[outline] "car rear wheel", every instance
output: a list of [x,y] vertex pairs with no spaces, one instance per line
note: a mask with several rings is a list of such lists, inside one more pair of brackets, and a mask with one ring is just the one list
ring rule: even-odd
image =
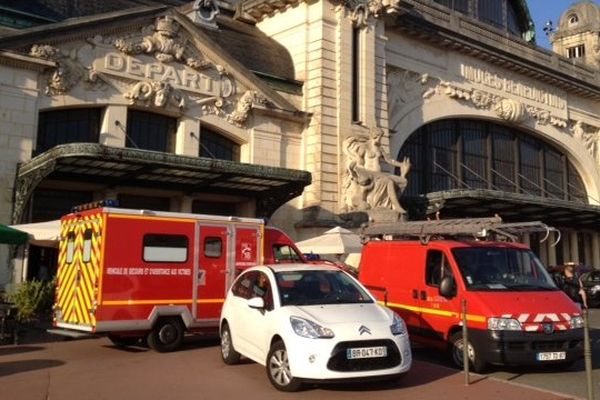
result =
[[[450,350],[453,363],[459,368],[463,368],[463,348],[464,342],[462,332],[459,331],[453,334],[450,339]],[[472,342],[468,342],[468,352],[469,364],[473,371],[479,373],[484,371],[487,363],[480,355],[478,349],[474,346]]]
[[184,330],[184,326],[179,318],[165,318],[159,320],[148,335],[147,340],[149,346],[156,351],[161,352],[170,352],[175,350],[183,343]]
[[240,354],[234,348],[230,330],[226,322],[223,326],[221,333],[221,352],[222,358],[225,364],[231,365],[239,363],[240,359]]
[[273,386],[280,391],[289,392],[297,391],[301,387],[302,383],[298,378],[293,377],[289,364],[287,351],[283,342],[281,341],[276,341],[271,347],[267,357],[267,363],[266,367],[268,378]]

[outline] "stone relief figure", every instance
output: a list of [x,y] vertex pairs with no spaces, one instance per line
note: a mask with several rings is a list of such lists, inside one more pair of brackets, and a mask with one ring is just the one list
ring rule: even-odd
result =
[[598,158],[598,132],[587,132],[582,121],[576,121],[574,125],[572,126],[571,131],[573,137],[581,142],[594,158]]
[[185,64],[195,69],[200,70],[212,67],[212,63],[206,60],[201,60],[190,57],[186,58],[184,54],[186,49],[186,41],[179,35],[180,26],[172,17],[166,16],[156,20],[154,31],[152,34],[144,36],[141,41],[122,39],[117,39],[114,44],[117,49],[126,54],[140,54],[142,53],[153,54],[157,60],[164,63],[168,63],[174,60]]
[[124,97],[130,100],[130,104],[139,103],[151,104],[156,107],[164,108],[171,103],[176,106],[182,111],[186,105],[182,95],[171,86],[168,82],[158,81],[142,81],[132,85],[129,91],[124,94]]
[[[384,133],[381,128],[373,128],[368,136],[350,136],[343,141],[343,151],[347,158],[346,163],[346,174],[343,186],[343,190],[345,194],[345,210],[364,210],[380,208],[391,209],[400,213],[405,213],[398,200],[398,191],[402,192],[407,186],[406,176],[410,170],[410,160],[406,157],[401,163],[393,159],[382,148],[381,140]],[[400,175],[382,171],[381,164],[383,162],[393,167],[400,167]]]

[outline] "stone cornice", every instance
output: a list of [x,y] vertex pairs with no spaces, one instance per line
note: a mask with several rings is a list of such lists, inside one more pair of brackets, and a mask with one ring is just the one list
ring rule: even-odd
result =
[[20,68],[28,69],[36,71],[40,71],[44,70],[48,68],[55,68],[57,64],[53,61],[43,59],[9,51],[0,51],[0,64],[12,66]]
[[484,60],[490,63],[549,84],[573,94],[600,101],[600,82],[598,70],[578,63],[509,35],[505,32],[487,25],[424,0],[404,0],[403,3],[411,7],[413,11],[386,18],[387,29],[395,29],[418,39],[428,41],[438,46]]

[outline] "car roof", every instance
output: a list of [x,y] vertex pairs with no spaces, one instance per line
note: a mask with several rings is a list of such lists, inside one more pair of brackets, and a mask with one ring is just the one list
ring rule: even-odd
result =
[[278,272],[293,271],[307,271],[305,270],[314,271],[320,270],[331,271],[341,271],[341,269],[335,266],[324,264],[317,264],[295,263],[288,264],[270,264],[259,266],[253,267],[248,270],[262,270],[269,269],[276,273]]

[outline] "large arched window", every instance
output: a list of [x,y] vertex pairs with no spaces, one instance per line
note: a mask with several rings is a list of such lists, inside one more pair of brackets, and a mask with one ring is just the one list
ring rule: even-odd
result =
[[412,134],[400,151],[398,160],[409,157],[413,166],[408,178],[408,185],[404,195],[410,196],[448,190],[463,189],[471,190],[480,189],[494,190],[547,198],[587,203],[587,196],[582,179],[566,155],[549,144],[524,132],[491,122],[465,119],[452,119],[434,122],[424,126]]

